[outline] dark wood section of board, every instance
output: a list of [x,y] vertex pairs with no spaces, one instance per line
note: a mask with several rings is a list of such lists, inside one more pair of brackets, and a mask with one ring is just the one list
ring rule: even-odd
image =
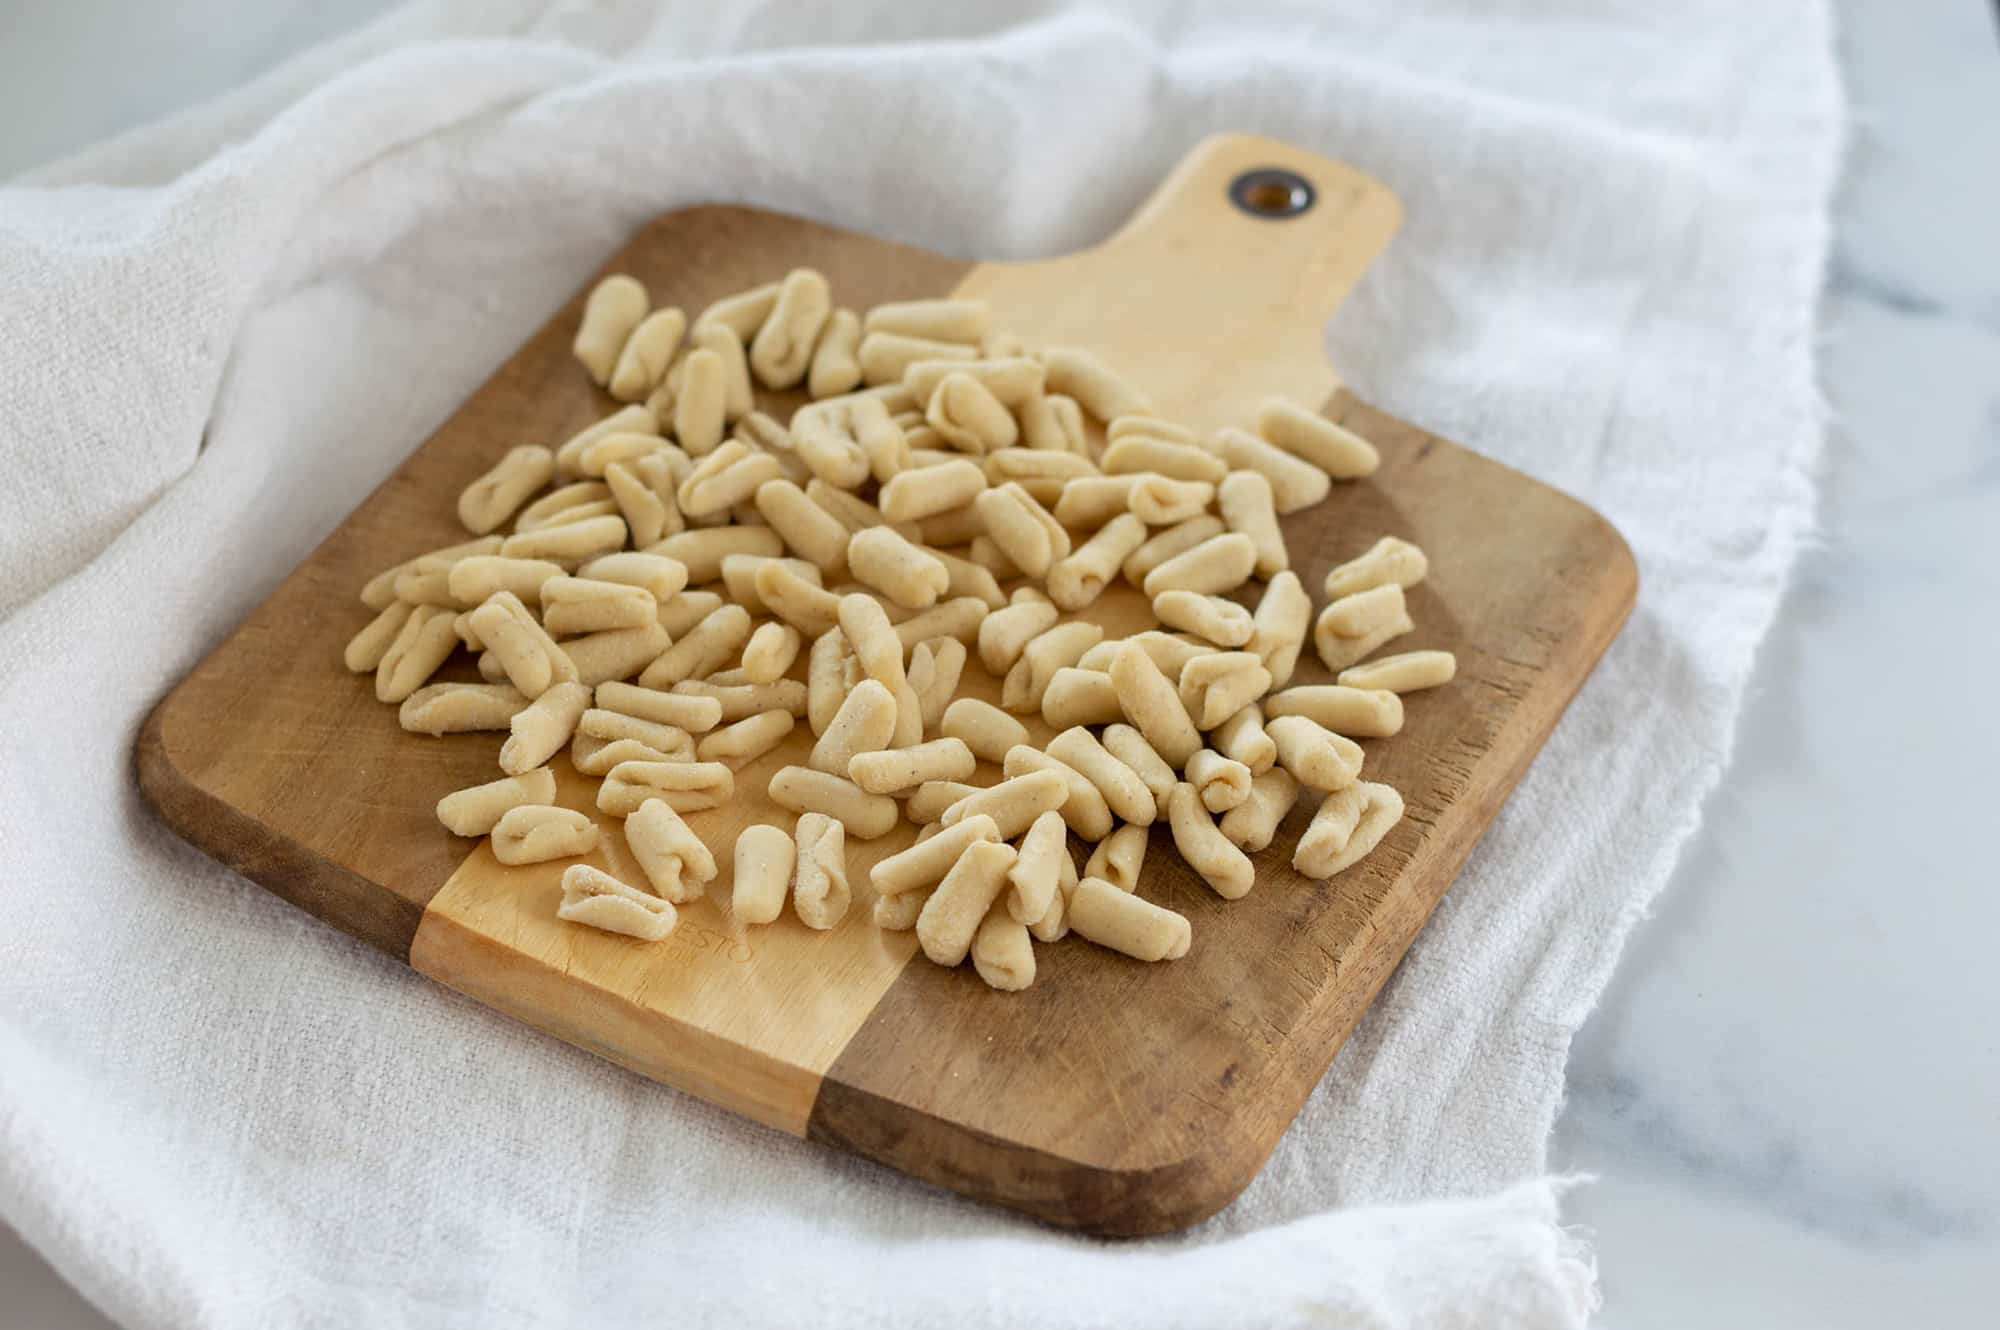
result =
[[[1625,621],[1636,593],[1636,569],[1621,536],[1588,507],[1500,465],[1342,397],[1329,409],[1382,448],[1385,466],[1371,482],[1336,488],[1330,501],[1286,521],[1292,558],[1317,602],[1325,569],[1391,533],[1435,552],[1431,577],[1409,594],[1416,632],[1385,649],[1446,648],[1458,653],[1459,677],[1450,687],[1406,697],[1406,729],[1393,739],[1365,742],[1368,775],[1405,795],[1408,815],[1370,858],[1325,884],[1297,875],[1288,858],[1316,803],[1303,798],[1258,864],[1258,884],[1245,900],[1223,902],[1180,859],[1163,824],[1155,827],[1140,892],[1190,917],[1195,948],[1186,962],[1149,966],[1084,947],[1037,948],[1037,983],[1000,1003],[970,970],[912,965],[831,1067],[816,1101],[809,1134],[954,1189],[972,1190],[1054,1223],[1117,1236],[1172,1231],[1208,1217],[1234,1198],[1255,1174],[1401,957],[1592,666]],[[1333,681],[1308,648],[1293,683]]]
[[[415,743],[340,663],[344,644],[372,615],[357,599],[363,583],[390,563],[468,538],[455,519],[454,496],[510,448],[525,441],[555,445],[619,405],[581,373],[568,349],[588,286],[605,272],[628,271],[645,282],[657,302],[697,311],[716,298],[772,279],[788,264],[809,264],[822,270],[845,299],[864,303],[927,296],[952,289],[971,264],[793,218],[718,204],[669,214],[644,227],[391,476],[217,649],[156,707],[143,729],[135,761],[142,790],[177,834],[271,891],[398,959],[406,959],[423,910],[473,845],[439,833],[433,810],[440,793],[492,778],[499,742]],[[477,678],[463,656],[442,677]],[[245,742],[245,736],[283,736],[281,743]]]

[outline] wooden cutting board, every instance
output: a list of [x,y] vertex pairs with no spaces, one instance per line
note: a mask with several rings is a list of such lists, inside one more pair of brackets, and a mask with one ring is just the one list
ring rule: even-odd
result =
[[[713,205],[658,218],[607,263],[692,315],[714,298],[809,264],[848,306],[954,292],[991,301],[998,325],[1035,341],[1090,345],[1152,393],[1161,412],[1200,430],[1247,422],[1268,393],[1317,403],[1379,445],[1382,471],[1285,522],[1294,564],[1318,602],[1324,569],[1392,533],[1425,547],[1433,573],[1409,598],[1417,632],[1393,645],[1455,650],[1460,674],[1450,687],[1409,697],[1403,734],[1366,744],[1368,774],[1403,791],[1409,814],[1372,856],[1327,884],[1297,876],[1288,856],[1313,807],[1304,800],[1259,862],[1256,890],[1224,903],[1181,863],[1161,823],[1140,890],[1192,919],[1194,945],[1187,959],[1148,967],[1076,940],[1038,949],[1038,982],[1011,996],[917,958],[913,935],[881,933],[871,925],[865,867],[912,840],[913,828],[849,847],[857,905],[833,932],[815,935],[791,917],[750,930],[729,919],[728,843],[745,822],[791,823],[761,793],[770,773],[809,748],[809,733],[740,772],[731,806],[688,818],[716,847],[725,872],[665,944],[650,946],[555,920],[562,862],[511,869],[440,827],[432,811],[441,794],[493,777],[500,735],[411,736],[340,661],[345,640],[369,619],[357,591],[382,566],[463,537],[453,517],[457,492],[513,444],[557,443],[613,407],[569,355],[580,291],[152,713],[137,747],[141,787],[176,831],[264,887],[453,988],[631,1069],[787,1132],[841,1146],[960,1192],[1103,1235],[1164,1232],[1208,1217],[1237,1195],[1261,1165],[1630,611],[1637,579],[1627,546],[1598,514],[1530,478],[1353,401],[1322,358],[1322,325],[1399,225],[1400,205],[1379,183],[1334,162],[1267,140],[1228,135],[1200,144],[1117,236],[1085,253],[1036,263],[973,264],[766,212]],[[1269,166],[1296,172],[1314,191],[1304,212],[1273,219],[1231,202],[1232,181]],[[1144,602],[1127,590],[1086,612],[1115,635],[1140,626]],[[613,820],[593,862],[638,880]],[[564,802],[589,810],[594,784],[558,763]],[[1328,681],[1308,648],[1295,683]],[[973,660],[966,688],[995,696]]]

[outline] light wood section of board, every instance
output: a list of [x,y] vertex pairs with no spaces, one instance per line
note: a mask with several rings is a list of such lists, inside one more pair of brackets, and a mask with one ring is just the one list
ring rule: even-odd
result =
[[781,764],[773,754],[738,772],[738,801],[726,808],[685,815],[689,825],[711,846],[721,872],[702,899],[680,906],[678,928],[664,943],[646,943],[559,920],[561,872],[572,862],[586,862],[638,885],[646,880],[622,837],[622,820],[599,814],[593,803],[599,781],[576,774],[564,755],[555,760],[559,802],[595,816],[601,828],[599,848],[588,857],[515,867],[501,866],[483,841],[432,899],[410,950],[412,968],[489,1005],[646,1075],[781,1130],[802,1136],[822,1075],[917,949],[913,933],[882,933],[871,921],[865,871],[891,845],[901,848],[914,837],[902,830],[874,842],[850,842],[849,875],[862,888],[842,924],[822,934],[806,928],[789,909],[770,925],[748,930],[728,918],[734,838],[742,827],[759,822],[791,827],[792,816],[768,801],[762,789]]
[[[622,837],[622,821],[595,811],[597,780],[577,774],[562,754],[551,765],[558,777],[558,803],[593,815],[601,829],[600,847],[588,856],[514,868],[499,864],[483,840],[431,900],[409,951],[413,968],[488,1005],[629,1068],[787,1132],[803,1135],[824,1074],[916,953],[915,933],[886,933],[874,927],[868,871],[879,860],[914,843],[917,828],[905,823],[877,841],[846,841],[853,904],[840,926],[822,933],[804,927],[789,906],[773,924],[746,928],[730,917],[734,841],[743,827],[761,823],[791,828],[796,818],[765,794],[770,776],[787,763],[804,764],[814,739],[803,720],[779,748],[736,772],[735,796],[727,807],[683,815],[714,852],[720,874],[701,899],[680,907],[677,930],[662,944],[640,942],[559,920],[561,871],[572,862],[589,863],[636,885],[646,881]],[[1122,583],[1109,589],[1087,616],[1113,637],[1140,631],[1154,623],[1145,596]],[[981,668],[975,651],[962,674],[959,693],[999,704],[1001,683]],[[1044,744],[1054,733],[1037,715],[1023,715],[1033,743]],[[997,765],[982,762],[972,781],[985,785],[1003,778]]]
[[[914,934],[881,933],[872,924],[867,868],[915,840],[909,825],[873,842],[847,841],[854,904],[841,926],[825,934],[807,930],[789,909],[772,925],[746,930],[728,917],[732,848],[741,827],[761,822],[791,828],[795,819],[764,794],[770,775],[787,763],[803,763],[813,741],[804,720],[780,748],[737,773],[735,797],[727,807],[686,817],[723,869],[704,899],[681,908],[678,930],[662,944],[644,944],[556,919],[563,862],[514,868],[499,865],[482,843],[430,901],[409,953],[414,968],[495,1008],[651,1077],[788,1132],[803,1134],[823,1076],[916,952]],[[1392,194],[1354,170],[1270,140],[1226,135],[1200,145],[1117,236],[1082,254],[1037,263],[980,265],[967,272],[953,294],[990,300],[997,326],[1039,342],[1087,346],[1153,396],[1157,409],[1198,429],[1251,424],[1262,398],[1276,393],[1317,407],[1337,383],[1321,352],[1320,327],[1395,231],[1401,212]],[[1312,211],[1282,222],[1251,217],[1228,201],[1228,183],[1244,169],[1272,166],[1291,168],[1311,181],[1319,197]],[[1116,637],[1154,624],[1145,597],[1119,582],[1082,616]],[[644,882],[614,819],[600,816],[601,846],[587,861],[633,883]],[[594,785],[558,760],[562,802],[594,814]],[[981,670],[975,652],[966,667],[959,692],[998,703],[1000,684]],[[1023,716],[1036,744],[1052,736],[1038,716]],[[996,782],[1000,770],[983,763],[974,783]]]
[[[995,323],[1034,342],[1089,347],[1153,396],[1155,409],[1202,433],[1228,425],[1249,428],[1263,399],[1277,394],[1316,408],[1331,399],[1340,382],[1324,354],[1322,327],[1402,223],[1401,203],[1384,185],[1349,167],[1275,140],[1235,134],[1212,137],[1196,147],[1122,229],[1097,247],[1047,261],[983,264],[968,273],[957,294],[988,300]],[[1229,185],[1243,171],[1272,167],[1292,170],[1312,184],[1317,201],[1300,215],[1279,219],[1252,216],[1230,201]]]

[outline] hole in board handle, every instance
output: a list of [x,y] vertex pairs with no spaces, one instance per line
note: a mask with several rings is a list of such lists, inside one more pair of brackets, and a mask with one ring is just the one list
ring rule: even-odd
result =
[[1316,202],[1316,192],[1305,178],[1292,171],[1280,168],[1256,168],[1238,175],[1229,186],[1230,198],[1240,210],[1260,219],[1279,220],[1299,215],[1309,210]]

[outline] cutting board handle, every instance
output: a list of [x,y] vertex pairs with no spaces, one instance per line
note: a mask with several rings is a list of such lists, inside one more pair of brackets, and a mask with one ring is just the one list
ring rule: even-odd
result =
[[986,264],[969,274],[959,291],[984,297],[996,307],[996,324],[1039,342],[1073,342],[1095,349],[1150,391],[1159,410],[1201,430],[1250,422],[1258,400],[1275,393],[1318,406],[1332,396],[1339,382],[1323,353],[1323,326],[1400,226],[1403,208],[1388,187],[1352,167],[1272,139],[1222,133],[1198,143],[1126,224],[1100,245],[1062,258],[1011,264]]

